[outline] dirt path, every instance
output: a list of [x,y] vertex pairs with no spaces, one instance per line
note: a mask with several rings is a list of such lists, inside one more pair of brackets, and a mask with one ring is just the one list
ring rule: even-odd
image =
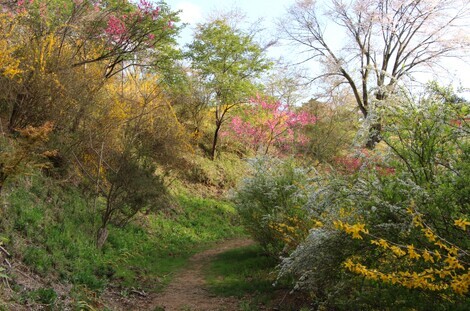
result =
[[172,281],[162,293],[148,296],[143,299],[123,301],[117,302],[116,300],[108,305],[113,310],[140,310],[171,311],[234,311],[239,309],[239,302],[236,298],[228,297],[218,297],[210,293],[205,287],[204,270],[217,255],[229,250],[251,245],[254,241],[246,239],[234,239],[221,242],[212,248],[197,254],[190,258],[186,267],[177,273]]
[[251,240],[241,239],[225,241],[217,245],[213,248],[197,254],[192,257],[189,261],[188,267],[176,275],[172,282],[159,296],[154,299],[155,307],[161,307],[164,311],[183,310],[208,310],[238,310],[238,301],[234,298],[217,297],[210,294],[205,288],[204,269],[215,256],[228,250],[237,248],[249,245],[253,243]]

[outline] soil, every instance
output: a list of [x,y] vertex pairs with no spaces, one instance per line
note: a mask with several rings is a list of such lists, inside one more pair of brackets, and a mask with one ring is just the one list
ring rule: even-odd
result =
[[107,297],[108,307],[112,310],[139,310],[170,311],[221,311],[225,310],[229,311],[239,310],[240,301],[233,297],[219,297],[212,294],[207,290],[204,277],[204,270],[217,255],[232,249],[235,249],[253,244],[253,240],[243,239],[234,239],[221,242],[212,248],[197,254],[190,258],[187,267],[176,274],[171,283],[167,286],[163,292],[157,294],[135,293],[132,298]]

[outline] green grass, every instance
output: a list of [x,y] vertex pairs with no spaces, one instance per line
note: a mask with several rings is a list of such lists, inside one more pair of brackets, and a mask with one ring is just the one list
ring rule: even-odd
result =
[[283,279],[277,280],[276,266],[278,262],[275,258],[266,255],[262,248],[257,245],[253,245],[228,251],[218,255],[206,270],[206,280],[212,293],[221,296],[234,296],[240,298],[240,310],[253,311],[262,309],[267,310],[280,310],[284,311],[303,310],[309,310],[307,296],[298,293],[294,295],[289,294],[292,288],[292,280]]
[[[77,189],[59,187],[49,179],[36,174],[20,181],[3,193],[3,199],[5,206],[0,212],[0,236],[6,241],[5,246],[12,253],[48,282],[63,282],[72,283],[79,292],[90,292],[92,296],[100,293],[110,283],[121,287],[124,294],[128,288],[134,287],[148,291],[158,291],[169,282],[175,271],[182,266],[191,255],[219,240],[242,235],[244,230],[239,226],[235,210],[229,203],[216,200],[198,198],[190,196],[176,196],[179,208],[162,210],[154,215],[139,215],[135,221],[124,228],[110,226],[108,240],[100,252],[95,246],[96,231],[99,225],[99,215],[93,212],[93,201],[85,199]],[[34,294],[44,300],[50,293],[45,291]]]
[[259,294],[272,293],[274,290],[273,284],[277,276],[273,271],[277,263],[275,259],[264,254],[262,249],[257,245],[254,245],[236,249],[220,254],[211,264],[207,271],[206,278],[212,292],[218,295],[242,297],[253,294]]

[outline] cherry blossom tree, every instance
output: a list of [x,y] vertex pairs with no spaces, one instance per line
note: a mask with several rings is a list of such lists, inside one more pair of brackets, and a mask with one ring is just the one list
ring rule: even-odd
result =
[[[301,47],[306,60],[319,60],[324,66],[324,71],[312,78],[312,82],[322,78],[334,87],[347,86],[354,96],[358,108],[365,118],[374,118],[374,106],[379,105],[392,92],[399,81],[409,74],[426,66],[434,66],[445,57],[461,56],[469,48],[470,42],[465,26],[468,22],[470,3],[466,0],[331,0],[327,3],[311,0],[298,0],[288,11],[288,16],[280,25],[281,31],[289,42]],[[372,148],[381,140],[380,136],[381,128],[380,118],[375,117],[371,123],[367,147]],[[333,35],[329,27],[332,23],[336,24]],[[338,38],[345,39],[338,45]],[[345,37],[338,32],[338,26]]]

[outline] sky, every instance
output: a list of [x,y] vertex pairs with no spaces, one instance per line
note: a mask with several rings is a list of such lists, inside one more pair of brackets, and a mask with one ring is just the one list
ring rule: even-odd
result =
[[181,42],[186,43],[190,41],[193,28],[197,23],[203,22],[211,12],[222,11],[229,11],[233,9],[239,9],[247,15],[247,19],[251,21],[255,21],[262,17],[264,26],[274,32],[275,28],[275,21],[285,13],[285,8],[295,1],[291,0],[221,0],[217,1],[211,0],[177,0],[166,2],[173,8],[177,10],[181,10],[180,17],[183,22],[189,24],[183,32]]
[[176,9],[180,9],[184,12],[180,15],[184,22],[191,23],[201,21],[208,12],[215,10],[235,8],[240,8],[252,18],[263,17],[267,19],[271,19],[282,15],[286,7],[294,2],[290,0],[222,0],[218,1],[210,0],[185,0],[179,1],[177,0],[172,2],[171,1],[167,2]]
[[[228,11],[231,9],[239,9],[246,14],[249,20],[254,21],[263,18],[263,26],[266,30],[267,36],[270,33],[274,34],[276,28],[275,24],[278,19],[286,15],[286,8],[293,4],[296,0],[194,0],[167,0],[167,3],[174,9],[181,10],[180,17],[183,22],[188,24],[181,34],[180,43],[182,45],[191,42],[194,26],[198,23],[204,22],[211,12],[218,11]],[[429,80],[438,80],[445,85],[451,84],[456,88],[461,87],[470,90],[470,60],[466,62],[458,61],[452,61],[448,62],[444,65],[448,70],[450,75],[441,72],[429,73],[422,73],[417,77],[421,82],[425,82]],[[277,47],[268,52],[272,58],[277,58],[283,56],[291,57],[296,55],[292,51],[292,47]],[[318,65],[314,63],[309,63],[310,68],[318,68]],[[470,91],[466,91],[463,95],[470,99]]]

